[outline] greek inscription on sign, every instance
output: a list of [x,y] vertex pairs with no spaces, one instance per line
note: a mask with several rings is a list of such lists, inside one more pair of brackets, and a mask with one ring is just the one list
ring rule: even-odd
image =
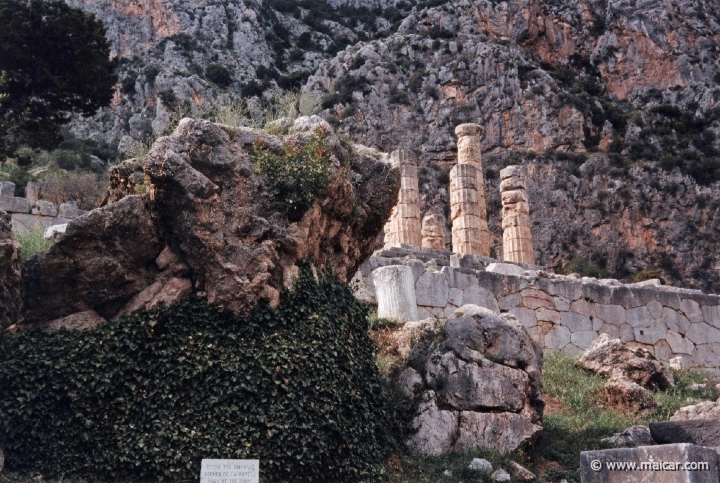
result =
[[202,459],[201,470],[200,483],[259,483],[259,460],[241,460],[219,459]]

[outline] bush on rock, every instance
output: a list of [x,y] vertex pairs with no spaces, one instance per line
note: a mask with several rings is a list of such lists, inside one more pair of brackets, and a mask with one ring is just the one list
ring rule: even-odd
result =
[[202,458],[259,458],[265,481],[350,481],[372,479],[384,457],[403,437],[403,430],[380,384],[367,331],[367,308],[355,300],[349,290],[327,275],[317,280],[304,268],[291,291],[286,291],[277,310],[259,306],[245,319],[198,299],[185,300],[172,306],[137,312],[115,324],[104,324],[88,331],[29,331],[0,341],[0,446],[5,452],[8,470],[37,470],[46,475],[65,473],[145,480],[197,480]]

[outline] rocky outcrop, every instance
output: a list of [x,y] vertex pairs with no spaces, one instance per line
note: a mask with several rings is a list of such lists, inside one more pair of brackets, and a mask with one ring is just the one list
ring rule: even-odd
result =
[[654,399],[651,392],[642,386],[634,382],[622,377],[612,377],[605,385],[605,391],[608,405],[621,411],[635,415],[651,415],[657,413],[657,404]]
[[186,119],[181,122],[173,135],[157,141],[145,159],[144,170],[150,181],[149,193],[164,236],[173,250],[180,255],[191,271],[195,290],[207,296],[208,301],[236,312],[247,311],[260,299],[276,306],[282,289],[291,285],[292,277],[298,273],[297,261],[306,260],[323,269],[329,263],[340,281],[346,282],[353,277],[358,267],[376,248],[376,236],[382,229],[397,199],[399,184],[399,170],[369,156],[345,150],[331,131],[326,141],[330,152],[331,183],[298,221],[290,222],[279,207],[270,199],[262,177],[254,172],[253,145],[257,141],[280,153],[285,142],[299,147],[307,143],[313,132],[299,132],[282,139],[250,129],[229,129],[206,121]]
[[398,370],[398,379],[406,381],[403,390],[421,396],[423,401],[413,422],[418,432],[409,440],[409,446],[419,453],[436,455],[451,451],[491,450],[506,453],[532,445],[541,434],[543,401],[542,396],[542,350],[534,343],[520,323],[508,314],[499,315],[473,304],[460,308],[462,315],[448,320],[444,331],[426,330],[408,356],[407,366]]
[[37,254],[28,261],[23,270],[24,324],[31,324],[58,319],[75,313],[93,310],[106,319],[112,317],[135,295],[151,283],[159,271],[154,261],[164,247],[150,213],[141,197],[134,195],[81,216],[68,225],[65,233],[48,251]]
[[0,210],[0,332],[18,320],[22,303],[21,292],[21,283],[20,260],[21,245],[14,237],[11,230],[11,216]]
[[620,433],[616,433],[611,437],[602,439],[601,442],[617,447],[629,448],[634,447],[654,445],[656,444],[647,426],[637,425],[638,426],[633,426]]
[[303,260],[321,269],[328,267],[345,283],[377,246],[376,239],[396,201],[399,185],[399,170],[384,162],[342,147],[331,131],[327,141],[330,185],[296,221],[290,221],[283,208],[269,196],[264,179],[254,171],[253,146],[259,138],[270,150],[297,149],[309,141],[313,132],[299,132],[283,139],[250,129],[232,129],[201,120],[185,119],[172,136],[159,139],[145,159],[145,172],[149,180],[146,195],[123,195],[122,189],[115,192],[120,199],[81,216],[71,222],[48,251],[35,255],[25,265],[23,275],[24,327],[42,325],[52,328],[85,328],[163,303],[168,304],[194,293],[237,313],[247,311],[261,299],[275,306],[284,287],[289,287],[299,270],[297,263]]
[[102,204],[104,204],[116,202],[126,196],[137,194],[141,194],[142,188],[145,181],[145,177],[141,162],[134,158],[123,161],[109,169],[109,179],[107,195]]
[[671,421],[675,421],[701,419],[712,419],[716,418],[720,419],[720,398],[716,401],[704,401],[697,404],[681,408],[673,414],[670,418]]

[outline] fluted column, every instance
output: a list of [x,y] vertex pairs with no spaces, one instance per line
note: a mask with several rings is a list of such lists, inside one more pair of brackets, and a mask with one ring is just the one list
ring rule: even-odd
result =
[[503,251],[503,257],[505,261],[530,264],[535,264],[534,258],[529,211],[529,206],[524,173],[520,166],[509,166],[500,171],[501,182],[500,186],[502,207]]
[[423,217],[422,224],[422,246],[434,249],[445,250],[445,218],[441,213],[429,212]]
[[457,126],[455,131],[458,137],[458,163],[450,172],[450,191],[452,230],[452,240],[453,252],[489,256],[490,252],[490,247],[484,191],[484,178],[482,168],[480,137],[483,128],[475,124],[464,124]]
[[398,202],[384,228],[386,245],[405,244],[419,247],[422,243],[420,211],[417,167],[414,161],[410,159],[401,151],[396,151],[391,154],[391,162],[400,168],[401,174]]

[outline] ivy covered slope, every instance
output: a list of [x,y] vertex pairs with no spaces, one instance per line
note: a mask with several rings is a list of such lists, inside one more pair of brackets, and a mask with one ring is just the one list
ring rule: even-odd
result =
[[392,411],[407,404],[391,405],[380,384],[367,331],[367,309],[331,276],[314,279],[309,269],[303,269],[291,292],[286,290],[276,311],[260,305],[245,319],[195,298],[149,311],[138,312],[117,322],[85,331],[32,331],[0,340],[0,437],[8,471],[39,471],[46,475],[95,475],[101,478],[126,478],[136,481],[197,481],[202,458],[260,458],[263,481],[371,481],[385,456],[403,436],[402,417]]

